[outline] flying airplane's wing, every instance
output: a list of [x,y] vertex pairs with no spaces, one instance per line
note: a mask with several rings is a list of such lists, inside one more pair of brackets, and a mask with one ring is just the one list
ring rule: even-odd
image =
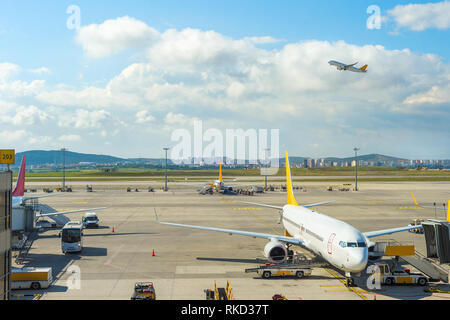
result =
[[354,66],[359,63],[357,61],[356,63],[345,65],[345,67],[349,67]]
[[36,218],[51,216],[55,216],[58,215],[71,213],[84,212],[89,211],[106,209],[106,207],[101,207],[99,208],[90,208],[78,210],[64,211],[56,212],[44,213],[40,214],[36,214]]
[[[441,207],[435,206],[423,206],[419,205],[414,196],[413,192],[411,190],[411,194],[414,202],[417,207],[433,209],[442,210],[446,211],[444,210],[446,210],[445,206]],[[450,201],[449,202],[450,204]]]
[[416,229],[422,227],[421,225],[415,225],[417,226],[398,227],[400,228],[385,229],[376,231],[366,232],[362,233],[368,238],[370,238],[384,235],[396,233],[406,231],[413,229]]
[[164,222],[160,222],[157,215],[155,209],[155,213],[156,221],[160,224],[174,226],[178,227],[189,228],[204,230],[209,231],[213,231],[227,233],[231,235],[234,234],[251,237],[269,239],[267,240],[275,239],[282,242],[303,246],[305,245],[303,241],[290,237],[283,236],[251,232],[247,231],[243,231],[228,229],[224,229],[209,227],[190,225],[172,223]]

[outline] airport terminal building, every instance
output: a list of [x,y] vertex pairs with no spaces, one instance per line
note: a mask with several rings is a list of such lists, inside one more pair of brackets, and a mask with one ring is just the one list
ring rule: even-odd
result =
[[4,172],[0,172],[0,300],[9,300],[11,286],[10,286],[11,254],[11,201],[12,171],[6,171]]

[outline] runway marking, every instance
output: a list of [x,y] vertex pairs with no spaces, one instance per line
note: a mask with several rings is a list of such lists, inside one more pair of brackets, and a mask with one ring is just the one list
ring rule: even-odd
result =
[[403,210],[423,210],[423,208],[414,206],[402,206],[400,207],[396,207],[396,209]]
[[86,204],[89,202],[71,202],[71,204]]
[[[323,268],[338,280],[345,285],[347,285],[346,284],[343,279],[343,278],[337,275],[332,271],[328,268]],[[367,298],[358,291],[351,287],[346,287],[348,292],[354,292],[356,294],[364,300],[368,300]]]
[[235,210],[257,210],[261,211],[263,209],[261,208],[257,207],[259,208],[245,207],[236,207],[232,209]]
[[320,285],[320,287],[345,287],[345,285]]

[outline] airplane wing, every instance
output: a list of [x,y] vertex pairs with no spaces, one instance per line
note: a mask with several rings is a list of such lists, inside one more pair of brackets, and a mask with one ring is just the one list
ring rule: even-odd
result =
[[[265,207],[281,210],[284,208],[280,206],[278,206],[271,205],[265,204],[257,203],[241,201],[236,201],[240,203],[248,204]],[[335,200],[331,200],[333,201],[327,201],[310,204],[304,205],[302,206],[307,208],[314,207],[330,203],[335,202]]]
[[357,61],[356,63],[345,65],[345,67],[350,67],[355,65],[359,63]]
[[160,224],[173,226],[187,228],[197,229],[209,231],[213,231],[227,233],[231,235],[234,234],[256,238],[262,238],[270,240],[275,239],[279,241],[287,243],[301,246],[305,246],[305,243],[303,241],[290,237],[260,233],[245,231],[208,227],[192,225],[180,224],[165,222],[160,222],[157,215],[155,210],[156,221]]
[[40,195],[28,197],[23,196],[23,198],[22,196],[23,201],[35,199],[48,197],[57,195],[59,194],[54,193],[56,194]]
[[[419,205],[414,196],[413,192],[411,190],[411,194],[414,202],[417,207],[433,209],[442,210],[446,211],[444,210],[446,210],[445,206],[441,207],[435,206],[423,206]],[[450,204],[450,201],[449,202]]]
[[413,229],[416,229],[422,227],[421,225],[418,225],[414,226],[409,226],[396,228],[386,229],[376,231],[366,232],[362,233],[368,238],[370,238],[384,235],[396,233],[406,231]]
[[279,206],[270,205],[266,204],[257,203],[241,201],[237,201],[237,202],[247,204],[254,205],[258,206],[271,208],[276,209],[283,210],[283,207]]
[[36,214],[36,218],[44,217],[53,216],[64,214],[73,213],[90,211],[106,209],[106,207],[101,207],[99,208],[90,208],[78,210],[65,211],[55,212],[46,213]]
[[302,206],[308,208],[310,207],[314,207],[330,203],[337,201],[335,200],[330,200],[332,201],[327,201],[310,204],[304,205]]

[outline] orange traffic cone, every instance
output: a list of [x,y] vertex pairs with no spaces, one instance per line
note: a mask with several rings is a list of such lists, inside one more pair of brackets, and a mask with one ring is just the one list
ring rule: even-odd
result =
[[153,248],[152,256],[155,256],[155,253]]
[[376,293],[374,296],[374,300],[378,300],[376,298]]
[[112,232],[112,233],[116,232],[114,231],[114,227],[113,225]]

